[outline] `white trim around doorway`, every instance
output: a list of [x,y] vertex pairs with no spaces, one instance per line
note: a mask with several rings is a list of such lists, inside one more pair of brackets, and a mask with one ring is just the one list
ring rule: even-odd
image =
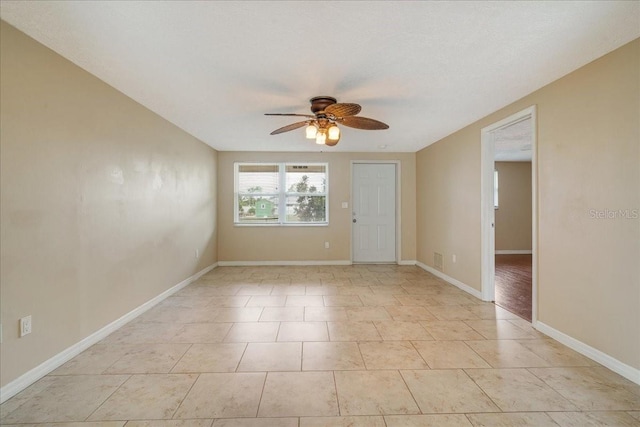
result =
[[495,222],[493,198],[494,173],[495,163],[494,157],[495,151],[493,136],[494,132],[520,121],[530,118],[532,129],[532,175],[531,180],[532,192],[532,324],[535,328],[537,322],[538,260],[538,220],[537,157],[537,119],[536,106],[533,105],[506,118],[483,128],[481,132],[481,263],[481,293],[483,301],[495,301]]

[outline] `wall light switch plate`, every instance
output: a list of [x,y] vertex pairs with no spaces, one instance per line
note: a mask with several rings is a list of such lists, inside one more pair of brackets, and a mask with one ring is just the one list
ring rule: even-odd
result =
[[348,202],[342,202],[341,206],[343,209],[347,209],[348,207]]

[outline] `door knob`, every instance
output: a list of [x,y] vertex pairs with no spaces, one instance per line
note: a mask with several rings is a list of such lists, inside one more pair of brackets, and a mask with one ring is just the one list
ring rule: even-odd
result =
[[352,222],[355,223],[357,222],[357,219],[353,218]]

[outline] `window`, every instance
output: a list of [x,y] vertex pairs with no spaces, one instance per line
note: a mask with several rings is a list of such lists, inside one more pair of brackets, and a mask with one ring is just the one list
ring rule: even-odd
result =
[[324,163],[303,164],[297,163],[235,163],[235,186],[234,190],[235,198],[234,207],[235,211],[234,220],[235,224],[262,224],[285,225],[293,224],[304,225],[326,225],[328,221],[328,165]]
[[499,194],[498,175],[498,171],[494,169],[494,209],[498,209],[499,205],[499,197],[498,199]]

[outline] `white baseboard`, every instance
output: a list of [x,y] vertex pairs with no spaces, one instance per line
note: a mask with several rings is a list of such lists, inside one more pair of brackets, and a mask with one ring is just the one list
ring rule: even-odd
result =
[[[310,260],[306,261],[219,261],[217,265],[221,267],[226,266],[333,266],[331,265],[340,266],[344,266],[353,265],[353,262],[349,260]],[[397,265],[416,265],[416,260],[402,260],[397,262]]]
[[165,299],[193,282],[208,272],[217,267],[217,263],[209,266],[174,286],[148,301],[126,314],[52,357],[41,364],[0,388],[0,403],[4,402],[38,380],[62,365],[124,325],[145,312]]
[[351,260],[312,260],[308,261],[219,261],[217,265],[221,267],[226,266],[325,266],[329,266],[333,265],[340,266],[352,265]]
[[481,291],[475,289],[469,286],[458,280],[447,275],[442,272],[431,267],[421,262],[416,262],[416,265],[426,271],[442,279],[455,286],[479,299],[482,299]]
[[[640,370],[626,364],[601,351],[594,348],[539,321],[537,321],[534,326],[539,331],[583,355],[597,362],[635,383],[640,385]],[[465,284],[421,262],[416,262],[417,266],[452,284],[478,298],[481,299],[481,292],[476,290]]]
[[525,254],[532,254],[532,250],[495,250],[495,254],[498,255],[506,255]]
[[537,321],[534,327],[539,331],[572,349],[585,356],[597,362],[635,383],[640,385],[640,370],[626,364],[601,351],[594,348],[541,322]]

